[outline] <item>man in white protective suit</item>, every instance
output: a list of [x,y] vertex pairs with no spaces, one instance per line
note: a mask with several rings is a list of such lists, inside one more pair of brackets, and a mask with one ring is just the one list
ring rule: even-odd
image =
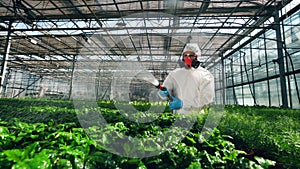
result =
[[200,112],[204,106],[206,106],[213,102],[214,97],[215,93],[214,86],[214,77],[209,71],[204,68],[200,66],[200,63],[197,59],[201,53],[199,47],[191,45],[187,45],[182,53],[181,60],[185,65],[181,68],[177,68],[169,73],[162,85],[168,90],[159,91],[159,95],[163,98],[167,98],[167,96],[173,98],[169,102],[170,107],[174,113],[181,113]]

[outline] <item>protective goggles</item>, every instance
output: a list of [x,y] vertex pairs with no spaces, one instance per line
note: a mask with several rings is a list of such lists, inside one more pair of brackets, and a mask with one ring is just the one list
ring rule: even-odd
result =
[[192,53],[186,53],[188,54],[184,54],[183,57],[196,57],[198,56]]

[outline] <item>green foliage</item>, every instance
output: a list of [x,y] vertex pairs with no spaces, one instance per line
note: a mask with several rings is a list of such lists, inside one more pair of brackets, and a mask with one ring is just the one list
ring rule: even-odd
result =
[[299,158],[300,159],[300,119],[300,110],[261,107],[239,106],[226,106],[226,114],[218,128],[225,134],[230,135],[234,138],[233,142],[238,148],[243,149],[249,153],[251,152],[255,155],[262,156],[277,161],[286,168],[300,168]]
[[14,99],[0,98],[0,117],[3,121],[12,122],[14,118],[18,118],[24,122],[31,123],[47,123],[51,120],[55,120],[55,123],[61,123],[76,122],[79,126],[79,123],[77,119],[76,112],[71,101],[61,100],[48,100],[26,99]]
[[[252,159],[248,155],[248,150],[239,143],[245,144],[252,149],[264,151],[271,155],[281,155],[286,153],[282,160],[292,161],[297,165],[296,159],[299,155],[297,147],[299,143],[299,114],[291,110],[290,114],[279,109],[279,115],[270,117],[272,114],[265,108],[253,110],[249,107],[226,107],[226,117],[222,119],[221,123],[217,129],[210,130],[205,134],[208,138],[203,137],[201,130],[209,111],[197,117],[197,121],[191,130],[187,132],[185,137],[181,140],[177,137],[182,129],[178,128],[169,129],[171,125],[180,117],[171,113],[166,109],[162,114],[156,114],[152,112],[147,112],[149,108],[149,103],[136,102],[130,103],[140,110],[131,115],[157,119],[148,123],[135,123],[126,117],[126,112],[119,112],[126,110],[126,103],[123,110],[117,110],[112,101],[98,101],[99,109],[95,110],[87,107],[80,112],[74,110],[72,102],[60,100],[52,101],[47,100],[5,99],[0,99],[0,153],[0,168],[88,168],[92,169],[101,167],[110,169],[121,168],[179,168],[248,168],[268,168],[277,164],[274,162],[281,159],[272,159],[264,154],[255,154]],[[141,159],[122,157],[107,151],[103,146],[108,145],[121,148],[128,154],[133,152],[129,145],[121,145],[115,141],[109,139],[105,136],[128,136],[146,139],[157,136],[164,136],[167,141],[163,144],[156,144],[160,141],[150,139],[142,145],[143,149],[150,152],[160,149],[166,150],[159,155]],[[101,113],[107,122],[106,128],[98,128],[97,113]],[[97,140],[91,135],[87,135],[90,131],[95,132]],[[168,145],[172,145],[176,140],[181,141],[170,148]],[[97,142],[101,134],[102,144]],[[89,115],[90,119],[85,119],[84,115]],[[80,124],[76,118],[81,118]],[[295,143],[290,145],[284,142]],[[81,125],[86,126],[84,130]],[[274,114],[275,110],[270,109]]]

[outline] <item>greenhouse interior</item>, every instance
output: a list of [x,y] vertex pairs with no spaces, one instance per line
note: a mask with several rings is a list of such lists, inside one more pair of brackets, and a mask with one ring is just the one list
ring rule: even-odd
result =
[[[172,169],[195,168],[252,168],[293,169],[300,168],[300,7],[300,0],[141,0],[137,1],[127,0],[0,0],[0,137],[0,168],[54,168],[88,169],[92,168],[125,169],[168,168]],[[213,99],[209,104],[197,107],[196,113],[177,113],[173,106],[178,98],[181,103],[180,111],[186,103],[180,95],[163,100],[159,93],[170,87],[163,87],[165,81],[173,77],[174,70],[184,69],[186,63],[184,52],[193,49],[198,65],[195,69],[210,73],[213,78]],[[195,95],[204,97],[195,83]],[[194,85],[182,88],[193,90]],[[207,94],[209,90],[200,90]],[[207,82],[200,81],[200,86]]]

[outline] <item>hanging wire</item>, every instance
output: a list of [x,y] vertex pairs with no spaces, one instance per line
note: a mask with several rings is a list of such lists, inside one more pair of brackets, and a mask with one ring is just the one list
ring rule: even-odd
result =
[[244,54],[243,55],[242,58],[243,56],[244,67],[247,79],[247,84],[248,82],[250,92],[254,102],[254,105],[257,105],[255,96],[251,87],[249,76],[248,71],[246,66],[246,62],[245,57],[246,53],[242,51],[239,52]]
[[227,58],[230,59],[230,63],[231,75],[232,87],[233,91],[233,95],[234,103],[237,104],[238,104],[238,101],[236,95],[234,83],[234,79],[233,68],[233,59],[231,58]]
[[[293,73],[294,71],[293,75],[295,83],[296,91],[298,97],[298,101],[300,104],[300,96],[297,80],[295,70],[293,62],[291,56],[287,50],[285,45],[283,45],[283,49],[284,49],[286,55],[287,55],[291,65],[292,71]],[[287,62],[286,64],[288,64]]]

